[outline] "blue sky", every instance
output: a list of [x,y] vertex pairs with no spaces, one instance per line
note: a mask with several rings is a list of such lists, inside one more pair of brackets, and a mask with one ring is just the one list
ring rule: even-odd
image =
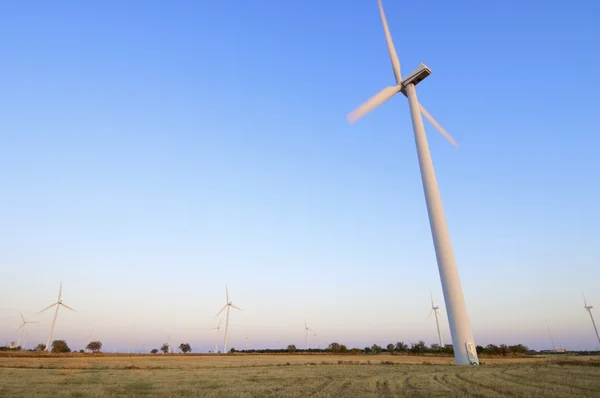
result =
[[[304,319],[315,330],[311,346],[336,341],[357,347],[399,341],[436,340],[435,321],[428,318],[429,290],[444,309],[406,98],[398,96],[351,127],[345,114],[394,80],[375,1],[229,1],[45,2],[4,1],[0,5],[0,221],[0,343],[18,338],[19,311],[41,323],[30,326],[30,341],[45,341],[52,314],[34,315],[55,299],[60,281],[64,282],[63,299],[79,312],[60,311],[54,337],[67,339],[75,349],[92,337],[103,341],[107,350],[157,347],[168,339],[189,342],[197,352],[214,346],[215,315],[224,303],[224,287],[227,282],[233,302],[245,311],[232,314],[229,346],[241,348],[247,335],[249,347],[304,346]],[[551,326],[556,343],[576,350],[598,348],[581,296],[582,289],[599,309],[600,214],[595,206],[600,189],[599,133],[597,119],[600,59],[595,50],[600,32],[594,16],[600,12],[597,2],[437,1],[427,5],[389,0],[383,3],[405,75],[423,61],[434,71],[418,88],[419,100],[460,144],[454,149],[426,122],[426,128],[477,344],[524,343],[539,350],[550,346],[545,321]],[[444,310],[444,337],[450,341]]]

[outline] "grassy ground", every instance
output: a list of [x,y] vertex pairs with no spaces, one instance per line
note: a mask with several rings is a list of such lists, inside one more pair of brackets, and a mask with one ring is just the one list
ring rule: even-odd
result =
[[504,396],[591,397],[600,395],[600,358],[579,357],[552,359],[542,357],[511,359],[483,359],[484,365],[477,367],[452,367],[452,358],[390,356],[276,355],[202,356],[167,355],[163,356],[88,355],[82,356],[44,356],[35,357],[13,356],[0,356],[0,396],[21,397],[108,397],[112,396],[177,397],[196,396],[217,397],[314,396],[318,397],[341,396],[369,397],[374,396],[449,397],[456,396],[500,397]]

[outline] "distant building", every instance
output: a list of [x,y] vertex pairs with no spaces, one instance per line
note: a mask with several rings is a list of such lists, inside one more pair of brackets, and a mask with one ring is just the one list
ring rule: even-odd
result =
[[566,349],[562,348],[557,348],[559,349],[545,350],[541,350],[540,353],[542,354],[559,353],[566,353],[567,351]]

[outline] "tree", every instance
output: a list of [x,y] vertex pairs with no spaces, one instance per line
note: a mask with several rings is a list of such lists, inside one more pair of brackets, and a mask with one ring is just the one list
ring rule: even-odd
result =
[[178,347],[184,354],[191,351],[191,346],[187,343],[181,343],[179,347]]
[[493,344],[488,344],[485,348],[485,353],[491,355],[499,355],[500,353],[500,348],[497,346]]
[[508,352],[508,348],[507,345],[503,344],[502,344],[498,347],[499,349],[499,351],[502,356],[506,356]]
[[454,351],[453,346],[452,344],[446,344],[444,347],[444,352],[447,354],[454,355]]
[[514,354],[526,354],[529,352],[529,348],[521,344],[517,344],[519,345],[509,346],[508,348],[509,352],[513,353]]
[[86,349],[91,351],[94,353],[99,353],[102,347],[102,343],[99,341],[91,341],[86,347]]
[[232,347],[229,352],[232,354],[236,352],[237,350],[233,347]]
[[341,344],[339,348],[339,352],[342,353],[347,353],[348,349],[347,348],[344,344]]
[[478,356],[482,354],[484,351],[485,350],[483,346],[479,345],[476,346],[476,351],[478,355]]
[[366,352],[367,354],[372,352],[372,351],[371,347],[365,347],[364,350],[365,354]]
[[386,350],[387,352],[392,353],[394,352],[395,346],[395,345],[390,343],[390,344],[387,345]]
[[151,352],[151,354],[157,354],[159,350],[157,349],[152,349]]
[[431,352],[436,353],[442,352],[443,349],[442,348],[439,344],[434,344],[436,343],[432,344],[431,343],[430,350]]
[[335,353],[336,353],[340,351],[340,344],[336,342],[332,342],[327,348]]
[[56,353],[66,353],[71,352],[71,350],[68,346],[66,342],[63,340],[54,340],[52,343],[51,347],[51,352]]
[[371,348],[371,350],[374,354],[378,354],[382,352],[382,347],[378,346],[377,344],[373,344]]
[[417,344],[413,343],[411,345],[410,352],[413,354],[417,355],[421,355],[427,352],[427,347],[424,341],[420,340]]
[[162,354],[167,354],[169,351],[169,345],[168,343],[164,343],[161,347],[160,350],[164,353]]
[[35,351],[44,351],[46,349],[46,345],[42,343],[40,343],[35,347]]
[[408,351],[408,345],[402,342],[397,342],[396,345],[395,350],[398,352],[404,352]]
[[292,353],[296,351],[296,346],[294,345],[288,345],[287,347],[287,351],[291,353]]

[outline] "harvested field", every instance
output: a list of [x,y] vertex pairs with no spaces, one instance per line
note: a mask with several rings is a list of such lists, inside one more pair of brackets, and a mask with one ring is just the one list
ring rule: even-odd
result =
[[528,357],[505,359],[483,359],[484,365],[477,367],[458,367],[451,365],[453,358],[379,355],[340,356],[330,355],[245,355],[223,356],[199,355],[136,355],[68,355],[62,356],[46,355],[34,356],[16,355],[12,356],[0,356],[0,396],[21,397],[99,397],[122,396],[157,397],[201,396],[214,397],[314,396],[318,397],[341,396],[367,397],[371,396],[452,397],[466,396],[495,397],[507,396],[586,397],[598,396],[600,389],[600,358],[586,357],[563,357],[559,359],[543,357]]

